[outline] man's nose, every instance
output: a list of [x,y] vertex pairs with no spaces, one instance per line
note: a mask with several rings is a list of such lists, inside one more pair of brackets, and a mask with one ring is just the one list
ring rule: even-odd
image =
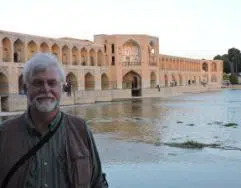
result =
[[42,88],[41,86],[41,91],[45,92],[49,92],[50,90],[50,85],[49,87],[48,82],[44,82]]

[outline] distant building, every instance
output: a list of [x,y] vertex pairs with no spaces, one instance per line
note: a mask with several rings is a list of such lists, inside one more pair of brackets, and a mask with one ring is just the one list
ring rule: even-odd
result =
[[10,111],[23,109],[26,107],[25,90],[23,85],[21,72],[25,62],[36,52],[52,52],[63,66],[66,72],[66,80],[71,81],[72,95],[64,97],[63,104],[69,104],[84,103],[100,101],[109,101],[120,98],[143,97],[155,97],[167,95],[171,87],[173,92],[179,93],[188,89],[188,91],[212,88],[221,88],[223,67],[223,62],[218,60],[201,60],[167,55],[159,53],[159,38],[147,35],[94,35],[94,41],[66,38],[51,38],[4,31],[0,31],[0,97],[1,95],[0,111]]

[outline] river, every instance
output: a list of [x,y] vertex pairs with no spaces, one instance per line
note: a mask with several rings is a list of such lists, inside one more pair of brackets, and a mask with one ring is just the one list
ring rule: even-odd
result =
[[[162,99],[158,98],[151,98],[127,100],[115,102],[107,102],[67,107],[63,107],[63,111],[79,116],[87,120],[89,126],[93,132],[99,151],[102,162],[103,169],[107,174],[107,178],[111,188],[211,188],[241,188],[241,117],[241,90],[224,89],[219,91],[185,95]],[[216,144],[220,147],[205,147],[201,149],[191,149],[176,147],[170,147],[167,143],[182,143],[189,140],[207,144]],[[236,124],[235,126],[225,126],[231,123]]]

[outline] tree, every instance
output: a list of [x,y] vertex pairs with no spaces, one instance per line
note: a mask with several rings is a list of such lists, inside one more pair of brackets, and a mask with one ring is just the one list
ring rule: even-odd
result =
[[218,55],[214,57],[214,60],[223,60],[223,72],[228,73],[232,72],[232,73],[234,72],[234,68],[232,63],[229,61],[228,56],[227,54],[223,54],[225,55],[220,56],[222,55]]
[[237,76],[238,71],[239,61],[240,54],[240,50],[235,48],[232,48],[228,50],[228,57],[229,61],[233,64],[234,70],[235,71],[231,72],[233,74],[234,72]]
[[229,79],[231,84],[238,84],[238,77],[236,75],[232,74]]
[[223,60],[223,69],[225,73],[231,73],[233,76],[234,74],[237,75],[241,70],[241,54],[239,49],[235,48],[231,48],[229,49],[227,54],[220,55],[216,55],[214,58],[214,60]]

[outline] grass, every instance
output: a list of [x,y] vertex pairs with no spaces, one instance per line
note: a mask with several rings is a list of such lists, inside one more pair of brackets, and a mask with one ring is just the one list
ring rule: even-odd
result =
[[228,123],[224,124],[224,123],[220,121],[216,121],[212,123],[208,123],[208,125],[213,125],[211,124],[219,125],[227,127],[231,127],[235,128],[239,125],[236,123]]
[[160,146],[161,144],[160,140],[161,139],[157,138],[154,140],[154,145],[156,146]]
[[190,149],[201,149],[205,147],[216,147],[220,145],[218,144],[208,144],[200,143],[196,141],[191,140],[187,140],[189,141],[186,141],[182,143],[165,143],[165,145],[167,145],[171,147],[185,148]]
[[223,126],[228,127],[237,127],[239,125],[235,123],[226,123],[228,124],[224,124]]

